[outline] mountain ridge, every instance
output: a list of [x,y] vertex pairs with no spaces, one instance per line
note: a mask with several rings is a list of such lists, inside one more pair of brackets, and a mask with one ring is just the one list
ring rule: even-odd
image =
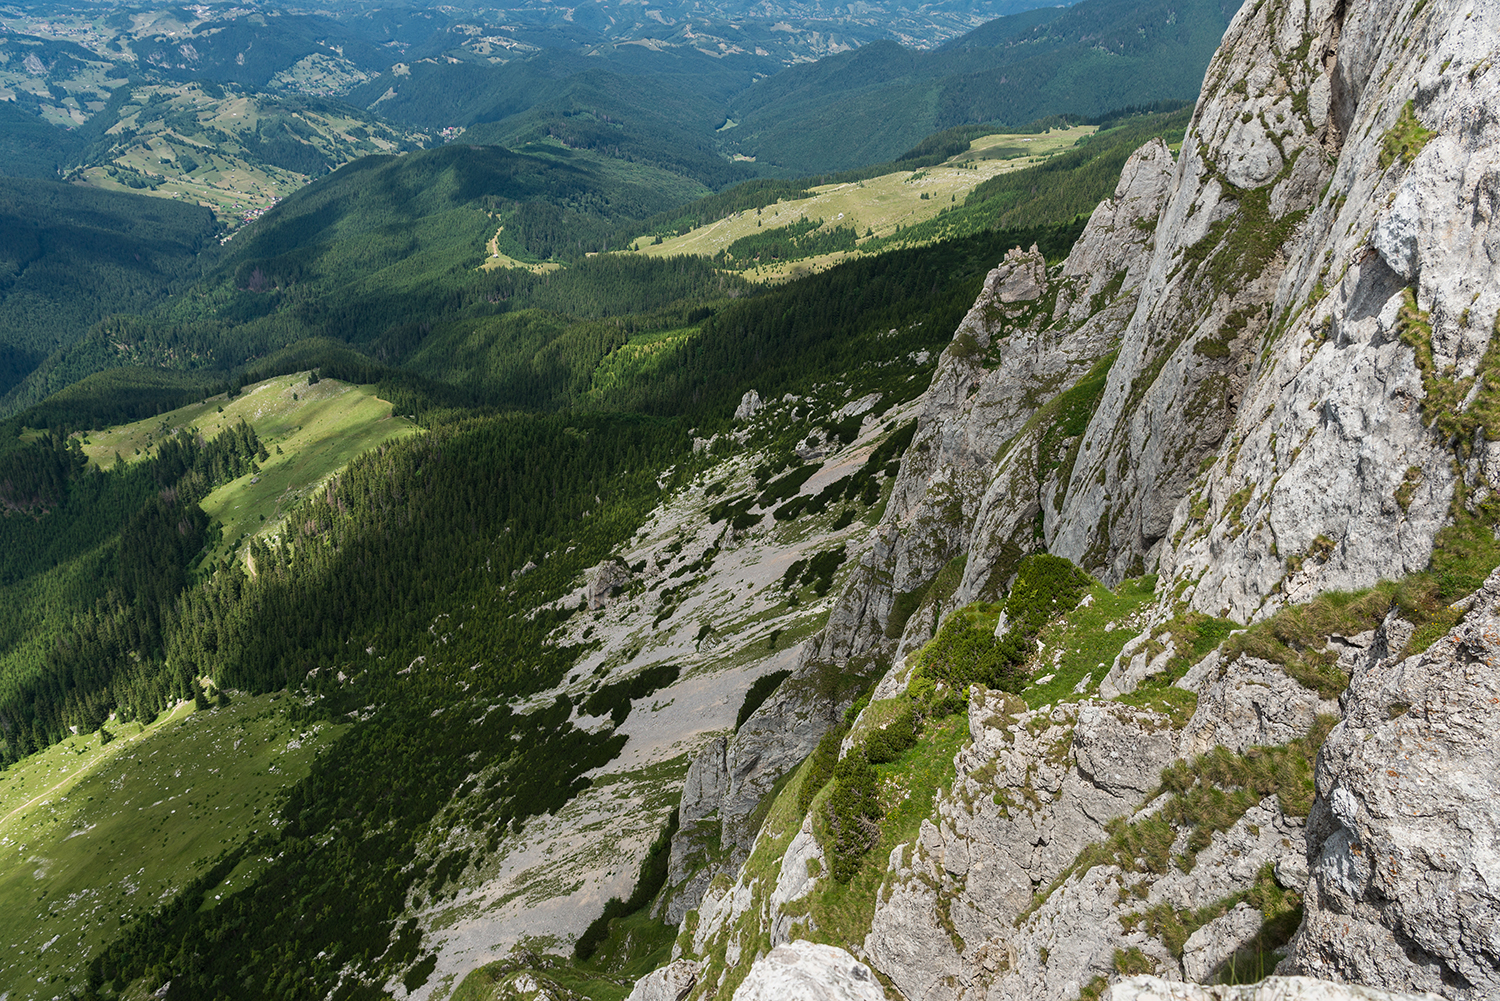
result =
[[[1493,684],[1494,637],[1482,634],[1496,580],[1487,451],[1488,403],[1497,299],[1486,197],[1497,146],[1494,16],[1471,18],[1460,3],[1290,3],[1243,7],[1213,61],[1180,156],[1150,144],[1138,152],[1060,270],[1017,247],[995,271],[939,364],[873,547],[793,678],[893,656],[891,672],[845,715],[833,778],[809,764],[729,769],[728,782],[753,781],[774,804],[748,815],[728,797],[695,800],[694,814],[737,824],[735,859],[692,884],[672,965],[636,983],[636,999],[678,984],[680,996],[760,998],[782,971],[843,962],[913,998],[1156,996],[1142,973],[1205,982],[1235,960],[1387,990],[1484,997],[1500,973],[1444,929],[1494,912],[1495,898],[1481,890],[1484,834],[1435,834],[1394,793],[1470,814],[1481,833],[1493,823],[1493,777],[1474,783],[1443,762],[1468,753],[1493,760],[1481,705],[1462,699],[1414,720],[1404,714],[1429,692]],[[1145,572],[1156,597],[1105,628],[1116,650],[1091,669],[1068,644],[1087,606],[1054,590],[1064,632],[1039,635],[1029,682],[992,675],[966,695],[971,745],[955,755],[951,781],[921,787],[878,735],[905,711],[920,740],[939,720],[931,673],[972,617],[1002,638],[1037,549],[1066,557],[1118,588]],[[859,768],[873,766],[877,783],[933,798],[919,830],[876,825],[892,855],[869,855],[854,882],[840,872]],[[778,731],[807,699],[788,688],[695,769],[777,755]],[[1303,792],[1233,777],[1234,768],[1292,753]],[[1402,784],[1396,747],[1409,738],[1432,741],[1419,766],[1427,789]],[[1038,404],[1068,385],[1082,419],[1053,432]],[[1210,821],[1193,796],[1254,790],[1230,816]],[[1031,695],[1066,665],[1071,693]],[[1442,841],[1451,864],[1411,849],[1422,837]],[[829,959],[793,947],[801,938],[837,946]],[[1097,359],[1107,378],[1083,377]]]

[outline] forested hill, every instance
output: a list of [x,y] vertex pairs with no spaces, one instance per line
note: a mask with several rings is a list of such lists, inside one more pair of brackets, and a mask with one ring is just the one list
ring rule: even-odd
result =
[[623,46],[595,60],[548,52],[496,66],[416,64],[398,79],[376,79],[350,92],[348,99],[421,129],[450,124],[467,125],[466,139],[512,146],[544,138],[683,173],[715,188],[758,174],[790,178],[888,162],[932,133],[967,123],[1002,122],[1015,127],[1049,115],[1098,116],[1115,109],[1195,96],[1208,61],[1239,4],[1233,0],[1085,0],[1070,7],[1040,8],[997,19],[933,51],[919,51],[885,40],[774,72],[765,59],[733,51],[715,59],[694,50],[630,51]]
[[210,211],[199,207],[40,180],[0,177],[0,400],[47,356],[76,342],[92,324],[110,314],[145,312],[198,277],[197,255],[210,246],[217,227]]
[[1025,123],[1052,113],[1096,116],[1117,108],[1196,96],[1206,67],[1239,3],[1235,0],[1086,0],[1070,7],[1030,12],[996,20],[932,52],[914,52],[889,43],[878,43],[783,72],[759,82],[732,100],[727,113],[736,126],[724,135],[736,153],[755,157],[758,170],[800,176],[891,159],[929,134],[961,124],[977,122]]

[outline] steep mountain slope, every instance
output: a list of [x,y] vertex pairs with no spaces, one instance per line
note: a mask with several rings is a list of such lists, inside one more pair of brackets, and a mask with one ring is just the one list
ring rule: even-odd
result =
[[[1212,64],[1181,154],[1144,146],[1060,269],[1018,248],[996,269],[941,360],[873,547],[792,680],[892,659],[891,671],[806,760],[757,772],[764,799],[694,794],[693,809],[735,831],[736,856],[686,880],[666,898],[683,917],[675,964],[636,985],[641,998],[669,979],[699,996],[757,997],[798,962],[847,962],[904,998],[1097,997],[1116,979],[1153,971],[1171,980],[1258,979],[1273,969],[1456,998],[1492,996],[1500,967],[1481,927],[1493,921],[1494,738],[1496,514],[1489,477],[1499,304],[1493,215],[1500,10],[1441,0],[1363,5],[1265,1],[1241,9]],[[700,758],[689,775],[725,774],[723,762],[798,759],[812,735],[786,725],[809,700],[786,686],[726,746]],[[965,715],[968,732],[945,767],[928,759]],[[838,947],[830,958],[776,948],[801,938]],[[1040,550],[1070,560],[1099,579],[1071,577]]]

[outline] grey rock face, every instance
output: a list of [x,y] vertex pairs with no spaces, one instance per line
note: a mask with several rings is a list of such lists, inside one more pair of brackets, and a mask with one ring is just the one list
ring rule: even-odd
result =
[[1319,714],[1338,715],[1337,700],[1327,699],[1289,677],[1278,664],[1243,655],[1233,664],[1223,666],[1200,681],[1198,706],[1184,729],[1183,751],[1186,756],[1200,754],[1220,745],[1241,753],[1251,746],[1281,746],[1309,732]]
[[1288,255],[1246,254],[1234,236],[1242,227],[1272,228],[1288,245],[1304,239],[1302,216],[1316,200],[1328,168],[1309,92],[1325,72],[1321,60],[1333,3],[1241,7],[1212,64],[1155,233],[1154,251],[1107,387],[1087,430],[1070,490],[1048,535],[1049,548],[1115,580],[1149,564],[1167,537],[1175,509],[1198,473],[1202,460],[1223,444],[1249,385]]
[[626,1001],[683,1001],[696,985],[701,965],[695,961],[679,959],[637,980]]
[[1304,921],[1286,964],[1290,971],[1402,990],[1426,990],[1451,998],[1496,997],[1500,990],[1500,787],[1500,574],[1492,574],[1462,622],[1423,653],[1395,662],[1386,660],[1355,676],[1346,697],[1347,716],[1326,741],[1317,766],[1317,798],[1309,823],[1310,880]]
[[[1131,313],[1153,239],[1150,225],[1165,198],[1174,165],[1164,143],[1151,141],[1128,160],[1115,194],[1094,212],[1066,265],[1050,274],[1040,253],[1014,248],[987,277],[983,288],[941,359],[926,395],[912,447],[907,450],[872,551],[831,616],[817,656],[836,663],[875,652],[900,654],[929,637],[941,612],[981,596],[995,597],[1024,548],[1029,548],[1040,495],[1052,496],[1067,484],[1045,490],[1037,480],[1037,441],[1050,425],[1028,425],[1050,394],[1074,385],[1113,347]],[[970,557],[957,591],[939,604],[932,598],[910,617],[901,636],[888,620],[897,596],[925,586],[948,561],[964,551]],[[1055,292],[1056,300],[1047,310],[1046,297]]]
[[679,807],[679,829],[673,836],[668,862],[667,886],[677,888],[667,895],[662,906],[662,919],[670,924],[678,924],[686,912],[697,905],[704,890],[716,871],[708,866],[712,849],[719,844],[722,821],[717,816],[729,779],[726,759],[727,739],[719,736],[708,743],[690,763]]
[[885,994],[869,969],[844,950],[830,946],[805,942],[794,942],[779,946],[755,962],[746,978],[732,996],[735,1001],[885,1001]]
[[[669,860],[668,885],[678,888],[667,895],[662,911],[664,919],[673,924],[698,905],[706,888],[716,874],[734,872],[745,860],[757,834],[753,819],[757,808],[779,779],[809,754],[847,705],[831,704],[817,693],[817,679],[824,666],[804,660],[795,673],[730,737],[713,740],[690,765],[683,796],[680,831],[674,836]],[[728,849],[728,853],[710,858],[710,846]]]
[[1166,980],[1147,975],[1140,975],[1125,979],[1111,986],[1100,1001],[1436,1001],[1435,995],[1398,993],[1352,985],[1340,984],[1304,977],[1271,977],[1257,984],[1225,986],[1202,986]]
[[[1449,443],[1430,427],[1432,402],[1402,331],[1401,307],[1408,295],[1430,326],[1435,369],[1470,378],[1487,349],[1500,305],[1500,285],[1494,278],[1500,240],[1494,217],[1500,170],[1500,77],[1458,68],[1483,64],[1500,42],[1500,14],[1491,2],[1477,6],[1442,0],[1424,5],[1378,0],[1367,4],[1315,5],[1304,23],[1318,37],[1309,52],[1329,66],[1327,88],[1308,91],[1309,111],[1319,94],[1327,94],[1326,128],[1312,133],[1336,159],[1324,194],[1286,203],[1308,206],[1285,246],[1286,266],[1275,286],[1261,340],[1267,351],[1257,363],[1216,464],[1199,488],[1181,496],[1160,563],[1175,581],[1196,581],[1193,606],[1246,619],[1333,588],[1356,588],[1424,569],[1435,534],[1447,522],[1457,477]],[[1404,114],[1409,99],[1417,121],[1434,135],[1411,159],[1386,153],[1385,138]],[[1477,472],[1488,461],[1485,448],[1460,457],[1457,472],[1489,495]],[[1321,151],[1310,146],[1297,164],[1319,160]],[[1272,186],[1271,206],[1293,176]]]
[[1240,903],[1227,913],[1195,931],[1184,944],[1182,964],[1184,974],[1189,981],[1200,983],[1207,981],[1223,964],[1254,939],[1263,922],[1262,915],[1248,904]]
[[632,576],[628,568],[622,565],[616,560],[610,559],[602,562],[589,570],[587,575],[586,594],[587,607],[591,610],[597,610],[605,607],[617,591],[632,580]]
[[685,825],[708,817],[717,810],[728,783],[728,771],[726,759],[727,737],[713,738],[690,765],[686,776],[679,808],[680,822]]
[[754,842],[756,831],[750,819],[759,803],[781,777],[810,753],[844,708],[819,698],[814,686],[818,665],[805,665],[785,683],[740,727],[726,748],[727,783],[720,806],[725,846],[733,845],[736,851],[735,866],[742,862]]
[[746,392],[736,410],[734,416],[735,421],[750,420],[764,405],[758,391],[753,389]]

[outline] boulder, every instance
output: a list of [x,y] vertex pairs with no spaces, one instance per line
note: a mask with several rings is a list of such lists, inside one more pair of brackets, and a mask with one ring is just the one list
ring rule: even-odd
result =
[[1401,660],[1383,660],[1355,676],[1345,696],[1346,717],[1325,742],[1316,768],[1316,798],[1308,823],[1309,880],[1304,924],[1292,943],[1286,971],[1368,984],[1391,990],[1427,990],[1458,1000],[1500,997],[1500,789],[1500,573],[1492,573],[1462,621],[1425,651]]
[[696,985],[701,964],[690,960],[680,959],[650,973],[636,981],[633,989],[625,1001],[683,1001]]
[[735,412],[734,417],[736,421],[750,420],[765,404],[756,390],[752,389],[744,394]]
[[1255,938],[1263,923],[1262,915],[1254,907],[1242,902],[1225,914],[1199,928],[1185,941],[1182,960],[1184,974],[1191,982],[1205,982],[1227,961]]
[[733,995],[733,1001],[885,1001],[885,994],[869,968],[841,948],[806,942],[792,942],[777,947],[754,963],[748,975]]

